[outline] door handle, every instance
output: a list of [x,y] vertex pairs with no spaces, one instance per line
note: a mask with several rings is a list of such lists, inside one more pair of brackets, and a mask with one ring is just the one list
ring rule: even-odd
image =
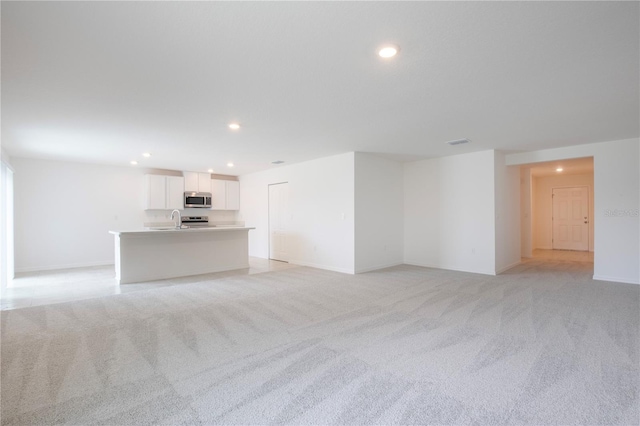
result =
[[584,224],[587,224],[588,222],[587,217],[584,217]]

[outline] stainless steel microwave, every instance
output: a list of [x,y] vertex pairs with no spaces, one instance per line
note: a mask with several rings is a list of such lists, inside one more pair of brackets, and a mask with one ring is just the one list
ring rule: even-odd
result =
[[211,204],[212,194],[204,192],[184,192],[184,208],[211,208]]

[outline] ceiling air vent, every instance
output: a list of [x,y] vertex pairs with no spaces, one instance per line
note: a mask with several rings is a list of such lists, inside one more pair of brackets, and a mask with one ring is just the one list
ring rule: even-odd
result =
[[279,164],[283,164],[285,162],[281,160],[275,160],[277,161],[273,161],[270,163],[275,165]]
[[459,140],[454,140],[446,142],[446,144],[453,146],[456,145],[466,144],[472,142],[468,139],[457,139]]

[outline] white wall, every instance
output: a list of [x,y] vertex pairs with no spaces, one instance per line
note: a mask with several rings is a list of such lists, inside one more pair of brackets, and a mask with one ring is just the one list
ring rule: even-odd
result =
[[[117,167],[79,163],[13,158],[15,194],[15,263],[17,272],[110,264],[114,263],[114,237],[107,232],[111,230],[140,229],[144,222],[168,221],[169,211],[143,211],[144,169],[129,167]],[[197,209],[186,209],[183,214],[208,215],[211,220],[235,220],[235,212],[216,212]]]
[[289,243],[292,263],[349,273],[355,272],[354,248],[354,152],[291,165],[277,167],[266,171],[240,176],[241,194],[240,219],[244,220],[246,225],[257,228],[249,232],[249,255],[268,259],[269,254],[268,209],[268,184],[289,182],[289,205],[291,217]]
[[423,266],[488,274],[494,274],[496,265],[495,222],[494,150],[419,161],[405,164],[404,172],[404,263]]
[[[520,250],[518,172],[509,166],[569,158],[594,157],[595,251],[594,278],[639,283],[640,225],[637,213],[640,203],[639,140],[632,139],[502,156],[493,150],[426,160],[404,164],[402,188],[397,192],[399,166],[392,162],[367,154],[349,153],[241,176],[241,219],[258,229],[250,231],[250,255],[268,258],[268,183],[289,182],[292,219],[292,263],[351,273],[394,263],[400,253],[405,263],[447,269],[493,274],[512,264]],[[144,222],[167,219],[168,212],[146,212],[142,210],[143,170],[130,167],[111,167],[85,164],[12,158],[15,171],[16,265],[18,271],[48,269],[113,263],[113,240],[108,229],[139,228]],[[402,226],[393,225],[377,235],[370,232],[382,221],[392,220],[401,213]],[[235,220],[233,212],[206,212],[214,220]],[[393,200],[376,211],[381,202],[378,197]],[[203,214],[202,210],[192,209],[185,214]]]
[[360,273],[403,263],[403,167],[401,163],[368,153],[355,153],[355,272]]
[[495,191],[495,273],[501,273],[520,263],[521,257],[520,198],[520,171],[518,166],[505,166],[505,153],[495,150],[494,155],[495,173],[494,177]]
[[7,165],[10,167],[12,167],[12,158],[8,153],[7,151],[0,147],[0,161],[2,161]]
[[575,146],[508,155],[506,164],[515,165],[574,158],[594,157],[594,218],[595,222],[594,239],[594,279],[634,283],[640,283],[640,270],[638,266],[640,259],[640,220],[636,213],[640,207],[640,170],[639,161],[640,139],[630,139]]
[[592,173],[587,174],[563,175],[534,177],[535,187],[535,191],[533,194],[533,208],[535,211],[535,221],[533,224],[534,247],[540,249],[553,249],[552,238],[552,192],[553,188],[580,186],[589,186],[589,251],[594,251],[594,226],[595,220],[593,219],[594,205],[594,195],[593,190],[594,178]]
[[520,208],[521,238],[521,256],[527,258],[532,258],[533,238],[533,227],[532,196],[532,186],[531,169],[528,167],[522,166],[520,172],[520,197],[521,201]]
[[61,268],[113,263],[114,255],[113,236],[107,233],[111,229],[140,227],[142,220],[141,200],[142,188],[142,176],[140,170],[61,162],[14,158],[15,180],[15,225],[16,271],[22,271]]

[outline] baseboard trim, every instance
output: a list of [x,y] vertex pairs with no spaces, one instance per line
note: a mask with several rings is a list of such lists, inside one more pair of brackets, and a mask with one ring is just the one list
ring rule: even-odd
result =
[[640,284],[640,281],[636,280],[631,280],[624,278],[599,275],[594,274],[592,278],[594,280],[610,282],[615,282],[629,284]]
[[500,274],[508,270],[521,264],[522,263],[521,261],[517,261],[507,266],[496,270],[496,275]]
[[18,268],[15,269],[15,273],[32,272],[49,271],[80,268],[102,266],[115,265],[113,260],[108,261],[93,262],[83,263],[78,263],[59,265],[53,265],[36,267]]
[[186,275],[181,274],[169,276],[164,275],[158,276],[151,274],[141,274],[133,276],[129,276],[125,279],[118,279],[116,276],[116,281],[118,285],[125,284],[130,284],[145,283],[145,282],[179,278],[200,275],[244,269],[248,269],[250,267],[249,263],[239,263],[241,264],[210,269],[206,268],[198,270],[194,270],[194,272]]
[[297,260],[291,259],[287,261],[292,264],[320,269],[325,270],[353,275],[354,271],[349,269],[333,267],[314,263],[306,262],[301,262]]
[[460,272],[475,273],[475,274],[490,275],[494,276],[496,275],[495,271],[485,271],[471,270],[454,267],[449,266],[435,265],[427,264],[422,262],[418,262],[409,260],[406,260],[402,263],[409,265],[429,268],[438,269],[448,270]]
[[358,268],[355,272],[356,274],[360,273],[364,273],[372,271],[378,270],[395,266],[401,265],[405,262],[399,261],[398,262],[394,262],[386,264],[376,266],[372,267]]

